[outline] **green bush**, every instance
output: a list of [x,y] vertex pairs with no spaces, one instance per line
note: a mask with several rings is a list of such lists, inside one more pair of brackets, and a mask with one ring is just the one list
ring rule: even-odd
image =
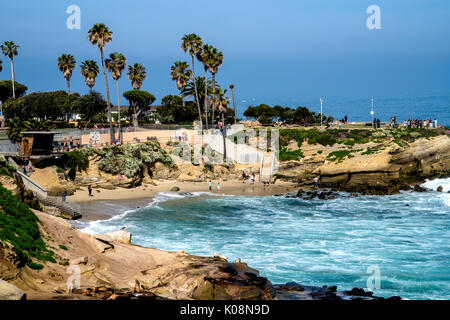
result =
[[38,225],[39,221],[36,215],[30,210],[28,206],[21,202],[8,190],[0,186],[0,239],[9,242],[13,247],[13,251],[17,254],[19,261],[19,265],[23,266],[27,263],[31,262],[31,257],[44,262],[46,261],[56,262],[53,256],[53,252],[47,249],[45,244],[41,237]]
[[38,264],[30,261],[31,262],[27,262],[26,265],[32,269],[36,270],[40,270],[43,269],[43,265],[42,264]]
[[59,248],[60,248],[64,250],[68,250],[68,249],[65,245],[61,245],[60,243]]
[[300,158],[304,158],[304,155],[301,149],[296,150],[292,151],[287,151],[287,149],[286,148],[282,148],[279,154],[279,160],[282,161],[299,160]]

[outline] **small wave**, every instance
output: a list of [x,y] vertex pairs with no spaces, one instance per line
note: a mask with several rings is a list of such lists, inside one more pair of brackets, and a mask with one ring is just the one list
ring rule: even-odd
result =
[[445,179],[440,179],[428,180],[423,184],[422,185],[423,187],[428,188],[433,190],[437,190],[438,186],[442,186],[443,190],[443,192],[449,192],[450,190],[450,178],[443,178]]

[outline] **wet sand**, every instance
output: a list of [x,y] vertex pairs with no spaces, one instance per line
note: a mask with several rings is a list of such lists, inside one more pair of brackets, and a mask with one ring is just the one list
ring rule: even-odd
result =
[[[209,192],[208,182],[181,182],[169,180],[155,182],[157,185],[147,184],[134,188],[118,188],[111,190],[97,188],[93,190],[93,196],[89,198],[87,187],[77,191],[74,195],[67,197],[69,200],[79,204],[83,215],[82,220],[88,221],[97,220],[108,219],[125,211],[142,207],[150,203],[156,194],[162,192],[171,192],[172,188],[177,187],[180,189],[177,193],[190,192]],[[259,182],[253,184],[245,183],[241,180],[225,181],[220,182],[220,192],[217,187],[218,181],[213,180],[211,194],[246,195],[247,196],[268,196],[276,194],[291,192],[296,190],[294,183],[279,181],[272,185],[264,185]]]

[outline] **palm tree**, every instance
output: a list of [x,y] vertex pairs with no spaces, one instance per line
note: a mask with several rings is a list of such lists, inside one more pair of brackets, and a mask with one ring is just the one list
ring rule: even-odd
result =
[[92,60],[86,60],[81,63],[81,73],[85,80],[86,85],[90,88],[90,92],[92,93],[92,88],[95,84],[95,81],[97,76],[99,72],[99,68],[96,62]]
[[70,96],[70,81],[72,74],[73,71],[76,65],[76,61],[74,57],[72,55],[68,54],[62,54],[58,59],[58,66],[59,70],[63,73],[63,77],[65,78],[67,82],[67,87],[68,93]]
[[97,45],[99,49],[101,54],[102,66],[104,76],[108,108],[108,118],[110,130],[110,142],[114,141],[114,136],[112,120],[111,113],[111,107],[109,91],[104,54],[104,49],[106,44],[112,41],[112,36],[113,32],[109,30],[109,29],[105,24],[101,23],[96,23],[88,32],[88,38],[92,45]]
[[[187,84],[185,88],[182,92],[183,95],[189,97],[195,98],[195,88],[197,88],[199,96],[199,101],[201,104],[204,102],[205,96],[205,78],[203,77],[196,77],[195,80],[195,84],[193,80],[190,80]],[[206,89],[207,95],[211,95],[212,93],[212,85],[211,81],[207,81],[206,83],[207,87]]]
[[[209,66],[209,70],[212,75],[212,82],[214,87],[216,82],[215,80],[215,76],[218,71],[219,67],[222,65],[223,61],[223,53],[216,49],[217,48],[212,48]],[[212,113],[212,126],[214,126],[214,121],[215,117],[214,114],[215,108],[213,104]]]
[[[185,35],[183,36],[181,40],[182,40],[181,49],[185,52],[189,51],[190,56],[191,54],[192,64],[192,78],[196,80],[195,72],[194,55],[201,51],[202,41],[202,40],[198,35],[191,33],[192,34]],[[196,86],[196,82],[195,80],[193,81],[195,88],[195,99],[197,103],[199,116],[199,120],[202,128],[202,118],[198,91]]]
[[120,143],[123,144],[123,138],[121,130],[121,116],[120,97],[118,81],[121,77],[123,71],[124,71],[126,64],[126,57],[119,53],[115,52],[110,55],[110,59],[106,59],[106,65],[108,69],[111,73],[112,78],[116,81],[117,95],[118,105],[118,119],[119,139]]
[[225,115],[228,109],[229,101],[229,97],[225,96],[227,91],[226,88],[223,92],[220,87],[216,87],[215,94],[213,98],[214,102],[217,107],[219,112],[220,112],[222,120],[222,125],[223,147],[223,162],[226,162],[226,130],[225,119]]
[[132,84],[133,89],[137,90],[141,89],[143,81],[146,79],[146,68],[140,64],[136,62],[133,66],[129,66],[127,75]]
[[172,67],[171,66],[171,71],[170,75],[172,80],[176,82],[177,88],[180,90],[181,94],[183,108],[185,105],[185,101],[184,96],[182,93],[186,86],[191,76],[192,72],[189,68],[189,66],[187,62],[183,61],[176,61]]
[[237,112],[235,99],[234,86],[233,84],[230,84],[229,88],[231,89],[232,93],[233,102],[234,110],[234,122],[236,125],[237,121]]
[[[204,66],[205,78],[207,81],[207,73],[211,63],[213,62],[212,49],[214,48],[211,46],[206,44],[202,46],[201,51],[198,52],[196,56],[199,61],[202,62],[203,66]],[[208,129],[208,96],[206,92],[207,87],[205,85],[205,92],[204,107],[205,117],[206,129]]]
[[6,57],[10,58],[11,62],[12,81],[13,97],[14,99],[15,97],[15,75],[13,57],[18,55],[18,50],[19,46],[13,43],[15,42],[11,41],[5,41],[4,44],[0,45],[0,48],[2,52]]

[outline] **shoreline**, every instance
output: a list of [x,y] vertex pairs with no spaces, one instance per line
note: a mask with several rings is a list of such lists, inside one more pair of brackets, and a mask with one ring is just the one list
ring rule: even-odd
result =
[[[187,193],[201,192],[210,193],[211,196],[221,195],[242,196],[272,196],[276,194],[292,192],[298,189],[297,184],[292,182],[278,181],[274,184],[265,186],[258,182],[251,184],[238,180],[224,181],[220,182],[220,192],[217,188],[218,180],[212,181],[212,191],[209,191],[208,182],[181,182],[173,180],[158,181],[156,185],[150,184],[145,184],[131,189],[118,187],[112,190],[99,188],[93,188],[93,197],[89,197],[88,192],[86,187],[81,188],[72,195],[67,197],[67,199],[81,206],[82,214],[82,218],[78,221],[85,221],[106,220],[122,213],[127,210],[132,210],[149,204],[158,193],[164,192]],[[174,188],[180,188],[175,192]],[[114,207],[109,206],[113,203]],[[117,208],[118,204],[121,208]]]

